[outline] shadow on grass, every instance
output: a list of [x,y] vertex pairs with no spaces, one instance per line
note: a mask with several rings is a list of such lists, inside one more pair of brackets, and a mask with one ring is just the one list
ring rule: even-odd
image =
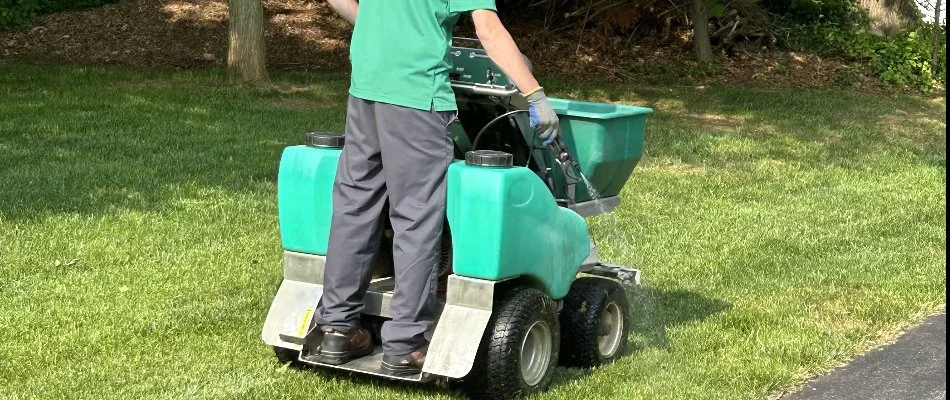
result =
[[[272,196],[282,147],[303,142],[303,133],[312,130],[341,130],[343,125],[347,82],[344,76],[317,76],[300,72],[275,74],[276,81],[293,89],[261,91],[223,85],[219,73],[205,71],[180,73],[68,67],[0,66],[0,85],[6,89],[0,119],[0,217],[11,220],[28,220],[61,213],[108,215],[124,210],[160,211],[182,199],[202,198],[210,192]],[[738,165],[765,161],[818,168],[829,166],[875,168],[879,162],[899,156],[899,166],[914,163],[946,168],[944,103],[915,98],[892,99],[850,92],[787,89],[779,91],[722,89],[682,90],[613,87],[609,90],[552,81],[559,96],[604,101],[621,101],[654,107],[656,113],[649,117],[644,159],[672,160],[690,165]]]
[[440,395],[458,398],[466,398],[465,393],[455,386],[441,382],[435,382],[419,383],[390,379],[349,371],[305,365],[306,366],[294,367],[302,372],[318,374],[327,378],[346,381],[348,385],[378,388],[385,388],[385,390],[395,392],[402,396],[407,396],[411,395],[429,397],[440,394]]
[[[40,218],[48,214],[75,213],[107,216],[119,210],[160,211],[176,200],[210,189],[239,194],[275,183],[281,150],[287,145],[302,144],[307,130],[342,130],[347,80],[345,76],[314,79],[299,72],[273,74],[277,89],[266,91],[229,87],[221,70],[226,58],[228,36],[226,3],[175,1],[137,3],[134,13],[125,5],[112,19],[94,18],[72,27],[75,56],[32,54],[30,59],[0,60],[0,152],[0,218],[17,221]],[[271,72],[291,67],[313,67],[327,71],[343,72],[348,65],[346,21],[335,17],[328,6],[278,2],[264,5],[268,27],[267,54]],[[141,42],[161,37],[191,38],[171,47]],[[163,70],[131,71],[98,68],[103,65],[163,68]],[[108,43],[88,40],[88,36],[100,36],[104,30],[114,35]],[[213,67],[214,71],[201,70],[172,73],[168,69]],[[133,22],[143,15],[153,15],[152,23],[141,25]],[[55,66],[65,58],[79,66]],[[127,23],[132,29],[114,29]],[[49,47],[59,49],[62,39]],[[30,38],[43,41],[52,36]]]
[[727,302],[720,300],[708,298],[700,294],[680,289],[669,290],[646,287],[640,287],[631,291],[628,296],[631,307],[631,345],[630,350],[634,355],[638,352],[651,349],[671,350],[668,335],[668,330],[679,325],[701,322],[710,316],[727,310],[731,305]]
[[[641,286],[628,290],[628,299],[630,306],[630,330],[627,351],[623,357],[637,357],[641,352],[651,349],[670,351],[671,347],[667,331],[679,325],[701,322],[710,316],[727,310],[731,304],[720,300],[711,299],[697,293],[679,289],[669,290]],[[580,368],[558,368],[551,383],[552,387],[567,385],[572,381],[583,379],[596,371],[592,369]]]
[[[730,307],[729,303],[720,300],[710,299],[700,294],[684,290],[666,290],[647,287],[639,287],[628,290],[628,299],[630,306],[630,335],[626,354],[622,357],[636,357],[640,353],[649,349],[671,350],[667,331],[679,325],[700,322],[712,315],[725,311]],[[393,380],[357,373],[333,369],[308,366],[297,367],[299,370],[345,380],[354,386],[383,387],[405,395],[414,394],[432,395],[437,394],[461,398],[469,398],[459,383],[432,383],[422,384]],[[596,371],[592,369],[557,367],[553,373],[550,388],[567,385],[574,381],[583,379]]]
[[9,90],[0,108],[0,216],[7,220],[32,220],[65,213],[99,216],[113,215],[124,210],[160,212],[191,200],[251,195],[274,196],[278,165],[283,147],[304,143],[304,133],[313,130],[341,130],[345,113],[345,83],[344,79],[293,76],[295,84],[306,89],[286,95],[280,89],[258,90],[222,85],[218,74],[209,71],[181,73],[90,69],[74,67],[0,67],[0,85]]

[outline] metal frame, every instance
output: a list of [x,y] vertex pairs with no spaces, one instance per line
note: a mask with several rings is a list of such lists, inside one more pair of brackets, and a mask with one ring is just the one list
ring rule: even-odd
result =
[[[467,375],[471,370],[493,311],[496,286],[503,281],[491,281],[452,275],[448,277],[446,300],[440,301],[436,326],[432,334],[425,364],[421,373],[406,377],[390,375],[381,369],[382,351],[379,346],[370,355],[356,359],[342,365],[323,364],[308,358],[310,349],[320,342],[323,333],[315,326],[314,311],[323,291],[323,274],[326,257],[285,251],[284,256],[284,279],[268,313],[262,332],[262,338],[268,345],[301,351],[298,361],[307,364],[362,373],[404,381],[425,382],[441,378],[461,378]],[[596,250],[592,242],[590,255],[578,272],[619,280],[625,286],[640,285],[640,270],[599,262]],[[390,317],[389,306],[394,285],[392,277],[373,280],[364,300],[364,314]]]
[[495,287],[501,281],[492,281],[463,277],[454,274],[449,276],[446,301],[441,313],[431,340],[422,373],[444,376],[452,378],[462,378],[470,372],[475,360],[485,330],[491,317],[494,304]]
[[583,262],[578,272],[617,280],[623,287],[641,286],[641,278],[642,272],[638,269],[616,264],[603,263],[599,259],[596,247],[591,237],[589,255]]
[[[284,279],[280,286],[266,318],[262,332],[262,339],[268,345],[301,351],[299,361],[303,363],[359,372],[391,378],[412,381],[427,381],[439,376],[453,378],[462,378],[471,370],[484,332],[492,313],[494,302],[495,285],[503,281],[492,281],[463,277],[454,274],[449,276],[445,301],[440,301],[436,326],[432,334],[427,356],[422,373],[407,377],[390,376],[379,368],[382,357],[381,348],[371,354],[342,365],[327,365],[308,359],[308,350],[321,341],[322,333],[315,324],[314,311],[323,291],[324,256],[284,251]],[[363,314],[391,317],[390,306],[394,284],[393,278],[380,278],[372,282],[364,300]]]
[[268,345],[301,351],[307,334],[312,330],[312,318],[315,307],[323,291],[323,268],[325,260],[323,257],[284,251],[284,278],[271,305],[263,326],[261,336],[263,341]]
[[511,97],[519,94],[518,88],[509,87],[505,87],[494,85],[470,83],[466,83],[457,81],[452,81],[451,84],[452,88],[470,94],[483,95],[501,97]]
[[573,210],[585,218],[613,211],[620,203],[620,196],[613,196],[600,199],[592,200],[571,205],[569,208]]

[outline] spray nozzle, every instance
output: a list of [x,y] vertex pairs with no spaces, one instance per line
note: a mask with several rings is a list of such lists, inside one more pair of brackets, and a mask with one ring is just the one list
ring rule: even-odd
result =
[[575,185],[582,180],[580,166],[571,154],[568,148],[559,135],[550,144],[550,148],[554,156],[554,160],[559,166],[563,173],[566,180],[567,192],[570,201],[573,202],[575,197]]

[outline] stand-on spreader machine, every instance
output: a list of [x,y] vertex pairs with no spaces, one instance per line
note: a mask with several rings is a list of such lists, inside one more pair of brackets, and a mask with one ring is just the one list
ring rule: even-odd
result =
[[320,344],[322,331],[315,326],[314,310],[323,291],[323,273],[332,211],[331,196],[337,164],[345,139],[342,134],[308,133],[306,145],[287,147],[281,156],[278,179],[278,209],[283,258],[283,278],[263,326],[262,340],[274,349],[279,362],[346,370],[400,380],[458,382],[481,398],[515,398],[546,389],[556,364],[583,367],[597,366],[617,359],[625,352],[629,323],[626,287],[639,284],[640,271],[599,261],[584,217],[612,211],[620,201],[618,196],[642,156],[647,108],[559,99],[550,99],[560,118],[560,138],[546,147],[529,126],[528,103],[480,47],[452,47],[454,67],[451,77],[459,108],[459,119],[450,128],[458,159],[448,168],[446,218],[439,282],[439,317],[433,332],[422,372],[413,376],[390,376],[381,370],[380,324],[391,316],[389,307],[394,285],[390,224],[383,240],[362,313],[362,325],[375,335],[377,349],[371,354],[340,365],[324,365],[307,356]]

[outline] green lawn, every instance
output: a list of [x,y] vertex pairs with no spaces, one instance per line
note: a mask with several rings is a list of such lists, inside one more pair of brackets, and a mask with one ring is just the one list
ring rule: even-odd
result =
[[[69,67],[0,66],[0,398],[450,398],[457,393],[433,386],[407,386],[345,374],[284,369],[258,337],[281,270],[274,183],[282,147],[302,143],[304,131],[342,129],[347,81],[343,75],[278,74],[278,89],[263,91],[229,88],[212,72],[136,72]],[[619,362],[593,371],[559,369],[551,390],[538,398],[764,399],[894,337],[902,329],[945,306],[946,202],[945,100],[867,95],[843,91],[576,85],[568,79],[545,79],[549,94],[560,97],[625,102],[656,108],[648,123],[647,154],[623,193],[624,202],[617,212],[590,220],[603,258],[643,269],[644,287],[629,294],[635,311],[630,353]]]

